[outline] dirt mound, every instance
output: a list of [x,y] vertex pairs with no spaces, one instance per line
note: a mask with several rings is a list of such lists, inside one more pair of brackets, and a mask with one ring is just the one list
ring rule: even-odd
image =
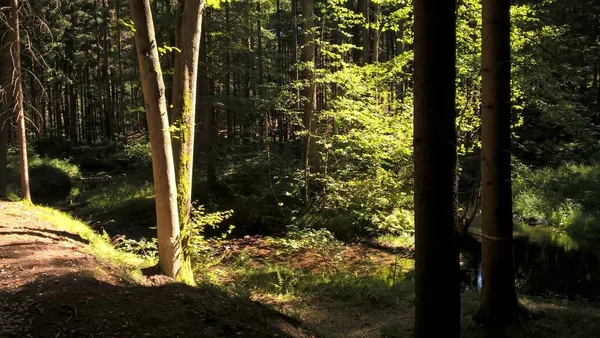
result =
[[84,252],[86,243],[75,235],[54,230],[47,224],[41,222],[19,204],[0,203],[0,337],[316,337],[297,321],[252,301],[232,298],[218,289],[207,287],[196,288],[174,283],[150,286],[129,283],[121,279],[114,272],[115,268],[102,263]]

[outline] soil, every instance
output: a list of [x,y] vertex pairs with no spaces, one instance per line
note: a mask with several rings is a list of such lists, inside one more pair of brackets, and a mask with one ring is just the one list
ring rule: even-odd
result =
[[135,283],[120,278],[119,269],[86,253],[86,241],[75,234],[57,230],[37,217],[20,203],[0,202],[0,337],[299,337],[317,337],[314,333],[292,318],[254,302],[233,298],[217,289],[205,287],[192,287],[176,283],[164,276],[150,274]]
[[279,244],[270,242],[269,238],[258,236],[246,236],[242,238],[228,239],[215,248],[213,254],[217,256],[225,254],[224,265],[232,259],[236,259],[242,254],[247,255],[250,260],[249,264],[259,268],[266,263],[286,265],[298,269],[315,273],[321,273],[333,267],[342,267],[346,270],[359,273],[371,270],[375,267],[392,266],[402,259],[410,259],[411,253],[393,253],[359,243],[349,243],[340,248],[338,252],[332,252],[310,248],[289,249]]

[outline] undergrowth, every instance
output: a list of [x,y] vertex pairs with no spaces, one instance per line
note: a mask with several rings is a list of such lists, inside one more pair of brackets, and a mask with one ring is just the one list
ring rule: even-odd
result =
[[[70,200],[74,199],[78,193],[74,182],[82,177],[79,168],[67,160],[63,160],[54,158],[42,157],[32,152],[28,158],[31,196],[34,203],[57,206],[68,204]],[[7,193],[11,200],[18,200],[21,194],[20,189],[20,181],[19,160],[15,149],[11,149],[7,169]]]
[[592,238],[600,238],[600,211],[598,207],[600,203],[600,166],[596,165],[572,164],[564,164],[556,168],[531,169],[524,166],[517,166],[513,176],[514,208],[516,213],[524,219],[534,218],[545,221],[551,226],[574,235]]

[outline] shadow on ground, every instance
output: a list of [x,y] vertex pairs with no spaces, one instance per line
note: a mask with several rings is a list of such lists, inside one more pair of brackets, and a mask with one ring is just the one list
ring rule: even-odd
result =
[[158,286],[120,285],[101,281],[89,275],[70,274],[57,277],[41,278],[30,282],[15,292],[0,291],[0,336],[7,337],[181,337],[316,337],[302,327],[298,321],[253,302],[232,298],[217,289],[206,287],[196,288],[174,283]]

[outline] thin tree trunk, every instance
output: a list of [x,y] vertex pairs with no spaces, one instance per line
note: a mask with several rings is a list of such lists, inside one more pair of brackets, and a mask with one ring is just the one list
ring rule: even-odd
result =
[[[230,90],[231,84],[231,53],[230,49],[231,41],[230,34],[227,34],[225,38],[225,77],[224,84],[226,99],[225,111],[226,115],[227,131],[227,139],[230,139],[233,135],[234,126],[233,125],[233,118],[231,115],[231,94]],[[230,7],[229,0],[225,2],[225,27],[227,33],[231,30],[230,25]]]
[[[257,52],[258,74],[257,85],[258,89],[255,93],[256,96],[262,98],[264,94],[262,89],[264,72],[263,61],[262,31],[261,14],[261,9],[260,2],[257,2],[256,9],[258,18],[257,19],[256,27],[257,41]],[[258,134],[261,139],[265,137],[267,128],[266,124],[267,112],[259,112],[258,123]]]
[[9,22],[11,29],[10,35],[12,39],[11,50],[11,54],[13,62],[12,86],[12,90],[14,106],[14,111],[17,121],[17,134],[19,145],[21,184],[21,192],[22,198],[26,201],[31,201],[29,182],[26,133],[25,114],[23,107],[23,96],[20,51],[19,5],[17,0],[11,0],[11,8]]
[[129,0],[131,15],[134,22],[136,47],[144,99],[145,103],[152,156],[158,235],[159,257],[159,266],[166,275],[172,277],[178,277],[182,266],[182,258],[179,217],[177,206],[177,197],[174,162],[169,127],[166,104],[165,92],[150,6],[150,0]]
[[[7,198],[6,183],[6,179],[8,160],[9,139],[11,126],[11,119],[13,115],[13,104],[11,88],[12,75],[14,68],[12,63],[11,50],[12,39],[10,39],[10,34],[11,28],[6,24],[4,19],[0,24],[0,198]],[[9,16],[8,11],[4,10],[0,15],[5,18]],[[6,6],[6,1],[3,1],[2,6]]]
[[597,103],[600,104],[600,60],[599,58],[596,62],[597,72],[596,89],[597,87]]
[[204,153],[206,162],[207,192],[213,192],[217,184],[215,159],[214,154],[214,117],[213,104],[209,102],[210,90],[210,86],[208,76],[207,39],[204,28],[201,34],[200,59],[200,63],[198,87],[198,97],[197,108],[199,116],[199,120],[201,125],[201,148]]
[[106,127],[106,139],[115,140],[114,115],[114,109],[113,102],[111,98],[111,90],[109,68],[110,41],[109,26],[108,24],[109,20],[108,0],[103,0],[101,9],[103,14],[103,47],[102,82],[104,94],[105,119]]
[[359,11],[362,15],[365,21],[365,22],[361,27],[361,41],[362,53],[360,66],[366,64],[370,62],[369,58],[370,52],[370,30],[369,25],[370,21],[369,12],[369,0],[358,0],[358,7]]
[[483,11],[482,48],[482,121],[481,125],[482,149],[481,153],[482,191],[482,256],[483,284],[480,307],[477,319],[491,332],[515,322],[519,313],[519,308],[515,289],[513,263],[513,236],[510,142],[510,118],[511,114],[510,79],[511,66],[510,55],[510,0],[484,0],[482,4]]
[[372,18],[372,22],[373,26],[371,29],[373,37],[372,42],[372,46],[370,56],[370,63],[378,63],[379,61],[380,38],[382,29],[381,18],[382,13],[381,12],[381,5],[377,3],[372,3],[373,9]]
[[[293,74],[296,84],[299,80],[298,59],[298,47],[299,43],[298,32],[298,0],[291,0],[293,20],[293,31],[292,54]],[[301,97],[299,88],[297,89],[296,98],[296,108],[299,109],[300,107],[300,101]]]
[[302,8],[304,38],[304,42],[302,50],[302,62],[305,64],[302,73],[302,79],[308,83],[303,90],[303,116],[302,120],[305,132],[302,153],[304,163],[305,177],[305,188],[304,195],[305,203],[309,203],[309,185],[311,168],[318,169],[318,162],[317,158],[318,154],[315,139],[316,124],[314,120],[314,113],[316,109],[317,99],[314,73],[315,61],[315,53],[314,34],[313,29],[315,24],[314,19],[314,0],[304,0]]
[[456,151],[455,103],[456,27],[455,1],[415,0],[414,4],[415,16],[415,44],[414,103],[415,111],[414,124],[415,202],[416,289],[415,320],[414,337],[438,337],[441,329],[444,337],[460,337],[460,302],[459,263],[458,251],[454,241],[454,227],[456,216],[456,198],[455,181],[457,156]]
[[120,135],[125,133],[125,100],[124,102],[125,88],[123,70],[122,47],[122,40],[121,25],[119,21],[121,17],[121,4],[120,0],[117,0],[116,5],[117,27],[117,54],[119,74],[118,73],[119,80],[118,78],[119,83],[118,98],[117,102],[118,102],[117,114],[118,126],[117,131]]

